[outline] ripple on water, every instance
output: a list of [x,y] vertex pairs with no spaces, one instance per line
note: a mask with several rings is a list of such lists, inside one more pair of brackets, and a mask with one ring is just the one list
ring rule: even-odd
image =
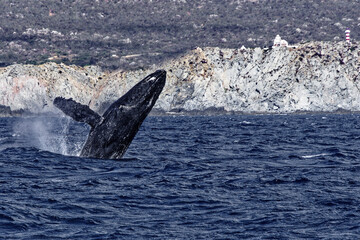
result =
[[[122,161],[77,158],[75,149],[66,153],[39,145],[39,141],[31,138],[40,137],[29,132],[22,133],[18,123],[29,122],[22,119],[16,120],[0,119],[0,203],[0,230],[3,236],[10,236],[14,239],[166,239],[260,239],[315,239],[328,238],[355,239],[360,233],[359,195],[360,191],[359,143],[360,129],[358,125],[359,115],[264,115],[259,116],[173,117],[153,117],[147,118]],[[71,129],[72,135],[67,137],[65,148],[69,150],[87,135],[87,129],[70,121],[47,118],[46,129],[48,135],[60,139],[64,139],[66,129]],[[37,120],[37,127],[41,127],[43,120]]]

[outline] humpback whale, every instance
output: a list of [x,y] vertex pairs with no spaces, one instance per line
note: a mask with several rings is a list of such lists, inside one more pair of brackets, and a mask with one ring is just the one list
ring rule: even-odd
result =
[[166,70],[158,70],[149,75],[139,82],[124,95],[116,101],[106,110],[102,116],[92,110],[87,106],[76,102],[72,99],[66,99],[62,97],[55,98],[53,104],[76,121],[83,122],[89,124],[91,128],[85,144],[81,152],[80,156],[85,157],[104,159],[119,159],[123,156],[139,129],[141,125],[153,107],[164,87],[166,80]]

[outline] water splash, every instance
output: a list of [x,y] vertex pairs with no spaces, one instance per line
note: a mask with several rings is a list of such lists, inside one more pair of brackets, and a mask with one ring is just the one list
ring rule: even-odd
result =
[[42,116],[31,118],[25,118],[19,119],[17,123],[14,125],[13,130],[18,139],[17,144],[34,147],[43,150],[61,154],[64,155],[69,155],[78,156],[84,143],[84,132],[71,133],[71,126],[74,122],[69,117],[61,115],[62,116],[54,117]]

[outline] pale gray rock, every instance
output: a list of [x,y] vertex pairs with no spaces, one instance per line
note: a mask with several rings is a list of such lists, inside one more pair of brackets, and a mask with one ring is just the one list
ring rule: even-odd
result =
[[360,111],[360,51],[358,42],[349,47],[345,42],[311,42],[300,45],[296,48],[277,47],[270,49],[241,49],[199,48],[192,50],[180,57],[146,70],[105,72],[101,68],[94,66],[85,67],[67,66],[62,64],[48,63],[39,66],[27,65],[15,65],[0,69],[0,105],[9,106],[12,110],[27,109],[33,112],[53,111],[52,100],[58,96],[71,98],[100,112],[144,77],[157,69],[167,69],[167,83],[155,106],[159,110],[168,111],[181,109],[187,111],[203,111],[207,109],[223,109],[230,112],[241,112],[252,113],[256,112],[285,113],[301,111],[334,111],[339,110]]

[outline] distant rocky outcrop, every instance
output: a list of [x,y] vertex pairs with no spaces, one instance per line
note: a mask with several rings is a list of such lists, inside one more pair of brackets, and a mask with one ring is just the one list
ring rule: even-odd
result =
[[100,112],[112,102],[124,93],[145,76],[156,69],[162,68],[168,71],[167,83],[155,107],[154,112],[179,114],[184,113],[195,114],[204,113],[213,114],[221,112],[240,113],[285,113],[303,111],[335,111],[339,110],[360,111],[360,52],[359,43],[354,43],[350,46],[343,42],[311,42],[291,48],[284,47],[245,49],[197,48],[180,57],[151,68],[131,71],[122,71],[106,72],[95,66],[81,67],[52,63],[47,63],[43,65],[14,65],[4,68],[0,68],[0,104],[9,107],[14,111],[21,109],[27,109],[32,112],[42,112],[55,111],[52,102],[55,97],[60,96],[73,99],[84,104],[88,104],[93,109]]
[[0,105],[0,117],[15,117],[27,115],[32,115],[32,113],[28,111],[23,109],[19,109],[14,111],[12,111],[10,107],[2,105]]

